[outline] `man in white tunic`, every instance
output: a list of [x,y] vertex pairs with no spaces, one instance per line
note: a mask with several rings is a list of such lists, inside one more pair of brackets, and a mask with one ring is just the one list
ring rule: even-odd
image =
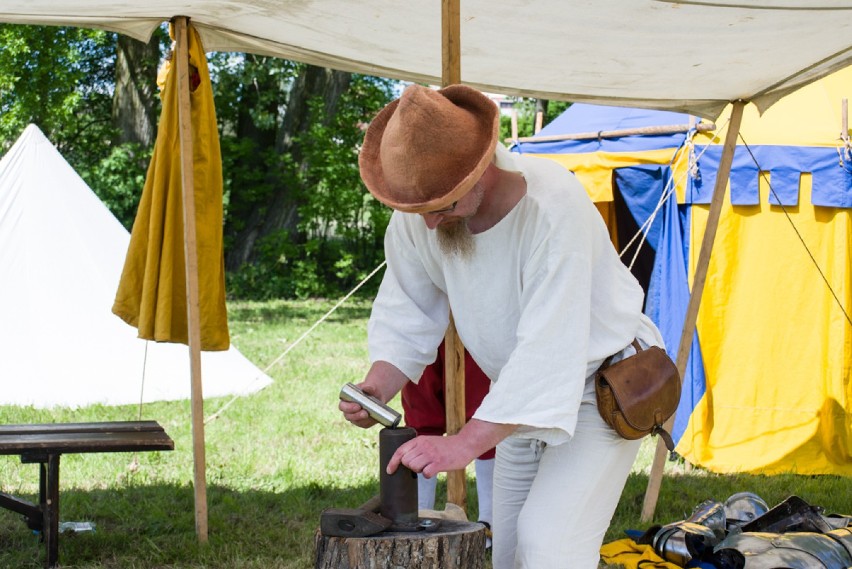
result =
[[[394,210],[385,239],[387,267],[368,326],[371,367],[360,387],[386,403],[409,381],[415,381],[435,358],[452,312],[461,341],[493,384],[475,415],[456,435],[440,437],[419,436],[401,446],[387,465],[391,473],[401,464],[426,476],[463,468],[483,452],[497,444],[493,502],[493,568],[590,569],[599,566],[599,549],[641,442],[621,439],[599,416],[594,398],[594,373],[606,357],[615,355],[614,361],[632,354],[634,337],[644,346],[663,344],[658,331],[642,312],[643,290],[617,256],[602,219],[574,175],[553,161],[511,154],[498,143],[499,109],[481,92],[457,84],[437,91],[414,84],[379,113],[367,131],[360,157],[361,177],[373,195]],[[363,428],[375,424],[356,403],[339,403],[346,419]]]

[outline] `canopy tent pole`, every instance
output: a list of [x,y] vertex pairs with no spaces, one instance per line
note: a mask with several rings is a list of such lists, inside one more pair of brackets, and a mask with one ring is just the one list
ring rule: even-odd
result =
[[505,141],[507,143],[519,142],[520,140],[518,136],[518,117],[517,110],[513,106],[511,110],[510,121],[510,126],[511,138]]
[[[457,333],[452,314],[450,312],[449,323],[445,336],[445,354],[444,367],[446,432],[450,435],[458,433],[465,424],[465,368],[464,347]],[[461,83],[460,46],[460,0],[442,0],[442,87]],[[466,474],[464,469],[447,472],[447,501],[457,505],[466,511]]]
[[[676,365],[682,379],[685,375],[686,369],[690,354],[697,318],[715,236],[724,200],[725,190],[727,186],[737,139],[746,102],[741,100],[733,102],[730,121],[724,144],[716,179],[705,230],[694,276],[692,289],[677,354]],[[664,442],[658,439],[640,519],[646,523],[652,520],[658,499],[667,452]],[[665,424],[665,429],[670,432],[676,416],[672,416]]]
[[190,95],[188,21],[188,17],[176,17],[174,21],[175,45],[174,61],[177,73],[179,112],[179,129],[184,227],[184,245],[186,276],[188,343],[190,358],[191,382],[191,410],[194,468],[194,489],[196,534],[200,543],[208,542],[208,519],[206,485],[206,465],[201,372],[199,296],[194,189],[193,150]]
[[[610,138],[615,138],[638,135],[660,135],[684,133],[694,129],[699,132],[716,130],[715,124],[711,122],[701,122],[696,125],[693,120],[689,124],[679,125],[665,125],[619,129],[615,130],[556,135],[552,135],[525,137],[513,137],[504,142],[531,143],[537,143],[572,140],[592,140]],[[536,133],[541,129],[541,125],[537,125]]]
[[442,87],[461,83],[460,28],[460,0],[442,0]]

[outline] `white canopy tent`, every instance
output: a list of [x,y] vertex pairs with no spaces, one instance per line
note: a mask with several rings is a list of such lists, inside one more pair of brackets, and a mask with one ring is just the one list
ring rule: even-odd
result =
[[[208,51],[242,51],[266,54],[333,68],[407,80],[443,84],[457,81],[495,93],[682,111],[714,119],[731,102],[735,101],[698,265],[678,357],[678,368],[685,367],[695,321],[744,104],[751,102],[763,110],[789,92],[852,64],[852,5],[846,0],[742,0],[736,3],[713,0],[531,0],[504,4],[487,0],[447,0],[424,2],[395,2],[391,0],[150,0],[143,4],[118,3],[113,0],[4,0],[0,10],[0,22],[81,26],[113,30],[145,41],[160,23],[178,16],[191,19]],[[644,520],[653,512],[665,449],[659,446],[643,513]],[[203,430],[198,428],[196,474],[199,483],[203,480]],[[194,229],[187,223],[188,265],[194,262]],[[182,132],[182,151],[190,161],[191,137]],[[206,507],[199,533],[206,541]],[[196,355],[190,315],[190,353]],[[195,207],[185,191],[186,215]]]
[[[530,0],[523,2],[495,2],[491,0],[464,0],[460,2],[461,71],[463,83],[492,92],[596,103],[687,111],[714,119],[730,101],[743,99],[764,108],[796,88],[852,63],[852,4],[847,0],[742,0],[735,2],[712,0]],[[2,0],[0,21],[104,28],[146,41],[156,26],[174,16],[190,17],[208,51],[241,51],[261,53],[338,69],[440,85],[442,74],[442,1],[406,2],[391,0],[164,0],[128,3],[105,0]]]
[[[136,337],[136,331],[110,312],[130,235],[34,124],[29,126],[0,162],[0,346],[0,377],[4,378],[0,404],[50,408],[58,406],[76,408],[94,404],[117,405],[190,398],[190,365],[184,345],[149,342]],[[272,383],[270,378],[233,347],[227,351],[203,353],[205,398],[252,393]]]

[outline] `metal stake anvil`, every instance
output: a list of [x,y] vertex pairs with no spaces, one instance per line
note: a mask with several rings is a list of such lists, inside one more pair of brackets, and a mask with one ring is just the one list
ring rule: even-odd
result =
[[381,430],[379,435],[380,471],[380,493],[358,508],[351,509],[331,508],[324,510],[321,515],[320,531],[323,535],[335,537],[366,537],[386,531],[408,532],[415,531],[435,531],[441,523],[436,519],[418,517],[418,501],[417,474],[401,464],[392,476],[386,473],[386,467],[394,453],[401,445],[417,436],[415,430],[409,427],[399,428],[388,427]]

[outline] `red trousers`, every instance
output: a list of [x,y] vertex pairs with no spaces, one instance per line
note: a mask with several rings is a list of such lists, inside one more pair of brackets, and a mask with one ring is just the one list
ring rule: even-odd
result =
[[[444,379],[444,347],[443,342],[438,350],[438,358],[426,368],[418,384],[409,381],[403,389],[401,395],[405,422],[407,426],[415,429],[418,435],[429,435],[442,436],[446,431],[446,421]],[[465,421],[469,421],[490,388],[490,380],[482,371],[469,354],[465,350]],[[488,459],[494,458],[496,451],[492,448],[477,458]]]

